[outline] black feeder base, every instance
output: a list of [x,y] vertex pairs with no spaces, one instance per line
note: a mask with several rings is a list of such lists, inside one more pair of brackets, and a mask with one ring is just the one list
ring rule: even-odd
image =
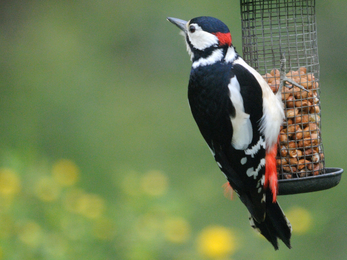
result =
[[302,178],[284,179],[278,180],[278,195],[284,195],[297,194],[317,191],[324,190],[334,187],[340,182],[343,171],[343,168],[325,168],[325,173],[315,176],[311,176]]

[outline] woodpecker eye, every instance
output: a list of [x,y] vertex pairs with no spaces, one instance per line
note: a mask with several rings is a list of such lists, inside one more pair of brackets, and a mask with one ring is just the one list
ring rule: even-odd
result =
[[194,33],[196,30],[195,26],[191,25],[189,27],[189,31],[192,33]]

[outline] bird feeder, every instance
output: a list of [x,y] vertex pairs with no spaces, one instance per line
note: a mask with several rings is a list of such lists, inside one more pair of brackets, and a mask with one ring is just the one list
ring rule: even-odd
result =
[[242,35],[243,57],[246,62],[260,73],[274,92],[281,91],[282,99],[284,104],[285,120],[280,132],[277,156],[277,164],[280,195],[317,191],[327,189],[335,186],[339,183],[343,169],[325,167],[325,159],[321,131],[321,113],[320,98],[319,69],[315,0],[241,0]]

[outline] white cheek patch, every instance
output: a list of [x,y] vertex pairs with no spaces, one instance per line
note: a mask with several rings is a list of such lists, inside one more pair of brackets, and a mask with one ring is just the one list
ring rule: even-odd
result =
[[201,27],[196,24],[192,24],[190,25],[194,25],[196,29],[194,33],[189,32],[189,29],[188,32],[188,36],[191,43],[194,47],[195,48],[199,50],[203,50],[214,45],[218,45],[219,43],[218,37],[210,33],[203,31]]

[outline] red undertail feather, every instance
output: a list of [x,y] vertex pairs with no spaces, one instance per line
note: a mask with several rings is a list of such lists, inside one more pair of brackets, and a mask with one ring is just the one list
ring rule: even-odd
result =
[[273,203],[275,203],[278,190],[277,172],[276,165],[277,143],[269,152],[266,152],[265,163],[265,181],[264,186],[265,188],[270,187],[271,190],[273,194]]

